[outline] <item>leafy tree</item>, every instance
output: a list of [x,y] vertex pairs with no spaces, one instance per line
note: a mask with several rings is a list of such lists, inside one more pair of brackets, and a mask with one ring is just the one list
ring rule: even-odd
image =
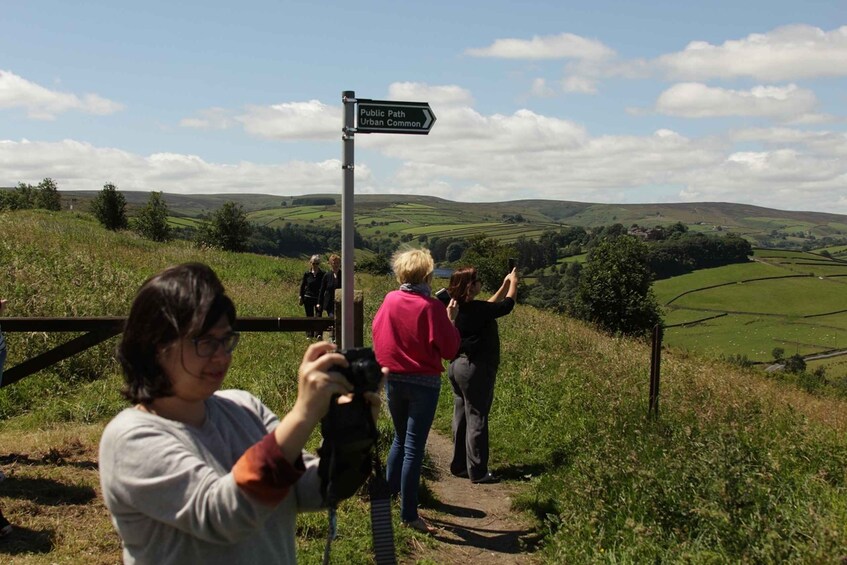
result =
[[445,259],[449,262],[453,262],[457,261],[461,258],[467,247],[466,242],[460,241],[453,241],[447,246],[445,254]]
[[596,324],[607,331],[627,335],[643,335],[661,321],[658,304],[651,288],[651,276],[647,263],[647,246],[630,236],[620,236],[600,241],[590,252],[580,275],[574,299],[574,314],[581,319]]
[[13,191],[4,191],[0,192],[0,209],[17,210],[34,208],[36,195],[35,188],[31,185],[22,182],[17,185]]
[[476,267],[479,279],[482,283],[483,288],[491,292],[496,291],[501,285],[508,270],[508,259],[514,256],[515,252],[514,248],[502,245],[497,240],[478,235],[469,239],[467,248],[461,259],[462,263]]
[[242,206],[232,201],[228,201],[212,214],[210,221],[200,230],[198,239],[201,244],[209,245],[230,251],[245,251],[252,232],[252,230]]
[[783,361],[785,352],[784,348],[780,347],[775,347],[772,351],[772,356],[775,362],[779,363]]
[[153,241],[162,242],[170,240],[172,237],[171,229],[167,221],[167,217],[169,213],[168,207],[164,200],[162,192],[151,192],[149,199],[134,221],[134,228],[141,236]]
[[380,252],[370,257],[364,259],[355,266],[357,270],[376,275],[384,275],[392,273],[392,267],[389,258]]
[[117,187],[111,183],[107,183],[92,202],[91,207],[91,211],[100,223],[107,229],[115,231],[127,228],[128,224],[126,212],[126,201],[124,196],[118,192]]
[[806,367],[806,363],[802,356],[798,354],[795,354],[785,360],[785,370],[792,373],[801,373],[805,371]]
[[55,211],[61,210],[61,197],[58,192],[57,184],[53,179],[48,177],[42,180],[37,186],[35,196],[36,206],[39,208]]

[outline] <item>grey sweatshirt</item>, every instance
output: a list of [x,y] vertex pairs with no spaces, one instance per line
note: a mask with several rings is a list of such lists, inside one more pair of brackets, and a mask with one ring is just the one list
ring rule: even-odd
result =
[[296,563],[295,529],[297,512],[318,509],[320,505],[320,480],[317,474],[318,459],[304,452],[306,471],[280,504],[271,506],[252,498],[236,485],[231,470],[243,453],[277,426],[278,418],[255,397],[244,391],[229,390],[218,392],[206,401],[206,421],[200,429],[132,408],[124,409],[105,428],[100,444],[99,469],[104,500],[123,543],[124,563],[131,564],[275,564]]

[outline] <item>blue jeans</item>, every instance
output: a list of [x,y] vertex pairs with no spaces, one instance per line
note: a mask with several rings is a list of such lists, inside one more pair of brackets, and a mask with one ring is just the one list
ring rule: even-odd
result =
[[401,493],[401,519],[407,523],[418,519],[417,509],[419,484],[426,443],[436,410],[440,388],[440,377],[438,377],[438,388],[388,380],[386,387],[388,405],[395,431],[387,462],[387,481],[392,494]]

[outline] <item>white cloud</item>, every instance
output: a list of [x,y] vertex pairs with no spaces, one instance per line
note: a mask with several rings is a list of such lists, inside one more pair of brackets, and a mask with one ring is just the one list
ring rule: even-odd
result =
[[260,137],[272,139],[296,139],[327,140],[340,138],[342,125],[342,108],[324,104],[316,99],[306,102],[294,102],[277,104],[270,106],[248,106],[243,113],[235,118],[238,122],[242,123],[246,132]]
[[530,40],[512,38],[498,39],[488,47],[467,49],[465,53],[472,56],[511,59],[525,59],[529,60],[550,59],[585,59],[596,60],[614,57],[615,51],[596,40],[569,33],[563,33],[555,36],[535,36]]
[[[296,194],[339,191],[340,178],[340,160],[330,159],[317,162],[292,161],[278,165],[262,165],[249,162],[227,163],[210,163],[195,155],[160,153],[144,156],[112,148],[97,147],[91,144],[70,140],[59,142],[6,141],[0,141],[0,185],[12,186],[20,182],[37,182],[46,176],[56,179],[61,190],[99,190],[105,182],[114,182],[121,190],[160,191],[178,193],[235,193]],[[356,176],[364,182],[370,182],[371,169],[364,163],[356,167]]]
[[588,77],[572,75],[562,79],[561,83],[563,91],[569,93],[576,93],[593,94],[597,92],[596,81]]
[[726,79],[738,77],[750,77],[757,80],[770,81],[786,81],[817,77],[847,76],[847,25],[828,32],[809,25],[792,25],[778,28],[764,34],[752,34],[740,40],[729,40],[720,45],[715,45],[702,41],[690,42],[683,51],[664,55],[658,58],[657,64],[674,78],[686,80]]
[[817,98],[812,91],[798,87],[792,84],[784,87],[766,86],[758,86],[746,91],[712,87],[699,83],[679,83],[660,94],[655,106],[657,112],[668,115],[693,118],[706,118],[732,116],[755,116],[789,120],[809,115],[817,105]]
[[[431,87],[423,84],[405,83],[391,87],[390,95],[409,94],[409,99],[427,100],[426,94],[440,93],[443,105],[434,106],[439,119],[429,136],[377,135],[357,136],[356,191],[363,193],[408,193],[431,194],[462,201],[503,201],[526,198],[544,198],[593,202],[732,201],[790,209],[808,209],[847,213],[847,135],[838,131],[809,131],[796,127],[742,129],[722,135],[692,137],[663,126],[648,135],[593,135],[580,123],[523,109],[507,114],[483,114],[460,101],[471,99],[470,93],[458,87]],[[277,194],[296,194],[340,191],[341,177],[336,136],[325,144],[326,153],[312,162],[292,161],[270,166],[248,162],[212,163],[196,155],[163,153],[146,156],[74,141],[55,143],[0,141],[0,186],[37,181],[46,176],[56,178],[62,189],[96,190],[109,179],[125,190],[158,190],[191,193],[253,192]],[[269,136],[288,140],[298,133],[296,125],[327,112],[337,130],[341,112],[317,102],[280,104],[269,110],[279,123],[263,132]],[[376,161],[397,163],[394,172],[375,175],[371,168]],[[307,136],[314,131],[300,126]],[[783,99],[794,95],[785,91]]]
[[201,110],[197,112],[197,117],[191,118],[183,118],[179,123],[180,126],[184,127],[208,130],[225,130],[230,128],[235,122],[231,115],[231,112],[223,108],[215,107],[207,109]]
[[58,114],[74,110],[97,115],[107,115],[120,111],[125,107],[121,104],[93,94],[86,94],[81,97],[73,94],[51,90],[23,78],[9,71],[0,70],[0,109],[7,108],[24,108],[30,118],[40,120],[54,120]]
[[431,106],[470,106],[475,103],[469,90],[454,85],[440,86],[433,86],[421,83],[409,82],[399,82],[389,85],[388,99],[395,100],[424,101],[429,102]]
[[542,78],[537,78],[533,80],[531,87],[531,95],[539,97],[550,97],[554,95],[553,89],[548,86],[546,80]]
[[788,147],[800,149],[825,158],[837,157],[842,158],[847,158],[847,136],[844,132],[822,131],[815,130],[811,131],[785,127],[775,127],[771,128],[748,128],[732,131],[729,135],[733,142],[748,143],[754,142],[769,147]]

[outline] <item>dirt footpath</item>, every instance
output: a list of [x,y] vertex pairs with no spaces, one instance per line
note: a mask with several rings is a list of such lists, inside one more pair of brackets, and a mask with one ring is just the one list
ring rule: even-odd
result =
[[427,447],[429,455],[437,471],[437,479],[428,484],[439,502],[434,508],[424,508],[421,514],[438,530],[434,537],[437,542],[434,547],[421,546],[407,563],[427,562],[440,564],[471,563],[526,565],[537,562],[520,541],[526,536],[532,536],[531,524],[510,509],[512,495],[518,488],[507,483],[485,485],[475,485],[468,480],[455,477],[449,472],[449,465],[452,454],[452,439],[432,430],[429,436]]

